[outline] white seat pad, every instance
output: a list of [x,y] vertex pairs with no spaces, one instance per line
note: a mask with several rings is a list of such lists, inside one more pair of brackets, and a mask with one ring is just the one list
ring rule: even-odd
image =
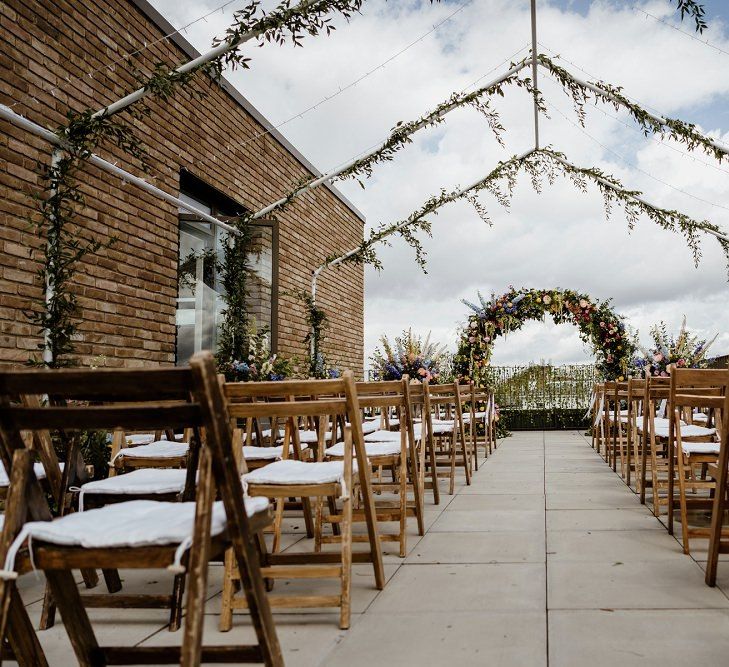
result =
[[693,422],[706,423],[708,420],[708,415],[704,413],[694,413],[690,416]]
[[[319,435],[317,431],[312,429],[307,430],[299,430],[299,438],[301,443],[313,444],[317,444],[319,440]],[[330,431],[325,434],[325,441],[330,441],[332,436]]]
[[112,462],[121,457],[141,459],[146,458],[178,458],[186,455],[189,449],[189,444],[170,441],[162,440],[145,445],[141,445],[136,447],[124,448],[117,453]]
[[367,421],[363,422],[362,427],[363,434],[367,434],[375,432],[379,429],[379,420],[373,420],[371,421]]
[[[320,462],[309,463],[295,460],[281,460],[243,475],[242,479],[246,485],[259,484],[284,485],[301,485],[335,483],[343,484],[344,478],[344,466],[342,461]],[[356,470],[356,462],[353,461],[353,470]]]
[[[400,439],[400,431],[390,431],[380,430],[382,431],[377,431],[364,435],[364,443],[377,442],[397,442],[399,445]],[[415,439],[417,440],[421,438],[421,433],[422,429],[419,424],[415,424],[413,430]]]
[[[667,431],[669,424],[670,420],[667,418],[656,417],[654,420],[654,425],[656,429],[666,429],[666,438],[667,436]],[[643,421],[642,417],[639,418],[637,423],[638,431],[642,432]],[[650,420],[648,423],[650,429]]]
[[[400,442],[399,439],[397,441],[375,442],[365,442],[365,450],[367,457],[372,458],[380,456],[391,456],[400,454]],[[329,448],[324,452],[327,456],[340,458],[344,456],[344,443],[340,442]]]
[[[486,418],[487,414],[485,411],[474,412],[475,419],[478,420]],[[471,417],[471,412],[465,412],[461,414],[464,421],[470,421]]]
[[683,442],[682,440],[681,446],[683,453],[688,455],[693,454],[712,454],[719,455],[720,443],[716,442]]
[[[173,566],[179,566],[183,554],[191,545],[194,526],[195,502],[178,503],[147,500],[133,500],[83,512],[71,513],[51,521],[28,522],[24,525],[8,551],[4,569],[6,573],[14,569],[15,556],[26,539],[40,540],[61,546],[78,546],[86,548],[115,548],[178,545]],[[218,535],[226,529],[227,520],[222,500],[213,504],[211,516],[211,535]],[[243,503],[248,517],[267,509],[269,505],[267,498],[246,498]]]
[[[130,434],[124,436],[124,441],[126,445],[131,446],[136,446],[150,444],[156,441],[154,433],[147,433],[143,434]],[[160,439],[165,440],[166,436],[163,435]]]
[[449,434],[453,432],[454,428],[454,423],[445,421],[438,422],[434,421],[432,427],[432,431],[434,435],[438,435]]
[[[681,424],[681,437],[707,437],[715,434],[716,430],[712,428],[711,429],[696,425],[691,425]],[[656,426],[655,431],[655,435],[662,437],[669,437],[669,428],[667,424],[666,426]]]
[[145,494],[151,494],[180,493],[184,490],[187,472],[185,469],[171,469],[143,468],[127,473],[109,477],[105,479],[88,482],[82,486],[79,495],[79,511],[83,511],[84,497],[87,493],[124,495]]
[[[274,460],[281,459],[283,455],[283,445],[269,447],[245,446],[242,449],[244,458],[247,460]],[[301,443],[301,450],[308,450],[308,445],[304,443]],[[292,443],[289,448],[290,456],[295,451]]]
[[[37,479],[41,480],[46,478],[46,473],[42,463],[36,461],[33,465],[33,470]],[[2,462],[0,462],[0,488],[9,487],[9,478]],[[64,468],[64,463],[60,461],[59,466],[62,472]]]

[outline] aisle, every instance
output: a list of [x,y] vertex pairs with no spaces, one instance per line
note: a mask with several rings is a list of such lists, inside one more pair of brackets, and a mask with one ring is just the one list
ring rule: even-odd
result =
[[[334,667],[364,666],[382,660],[391,665],[475,665],[589,667],[642,665],[727,664],[729,652],[729,600],[722,590],[706,588],[701,567],[683,554],[678,544],[577,432],[521,432],[508,439],[474,477],[472,487],[460,486],[390,581],[322,664]],[[720,579],[729,592],[729,562]]]
[[[348,631],[338,630],[338,613],[306,610],[275,615],[287,667],[411,667],[467,666],[510,667],[613,667],[729,664],[729,561],[719,567],[719,589],[706,588],[700,564],[683,554],[679,545],[577,432],[522,432],[504,440],[491,458],[482,464],[469,488],[459,482],[455,496],[444,495],[441,507],[427,506],[427,534],[420,539],[411,524],[408,556],[404,561],[392,553],[384,556],[388,585],[382,593],[374,590],[370,565],[354,565],[352,628]],[[92,610],[101,642],[123,645],[179,644],[181,635],[166,631],[164,613],[156,610]],[[211,570],[205,641],[227,643],[253,639],[247,616],[237,613],[231,633],[217,632],[221,584],[221,567]],[[61,624],[39,635],[52,665],[67,665],[71,650]],[[129,590],[169,592],[169,580],[158,572],[122,572]],[[25,576],[20,583],[34,623],[39,620],[43,583]],[[288,550],[310,549],[301,521],[286,521],[284,545]],[[319,592],[306,582],[310,595]]]

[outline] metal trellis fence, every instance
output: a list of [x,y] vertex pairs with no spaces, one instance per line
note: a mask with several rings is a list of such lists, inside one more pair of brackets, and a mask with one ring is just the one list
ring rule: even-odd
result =
[[591,364],[554,365],[533,365],[523,366],[492,366],[487,369],[489,386],[493,388],[505,424],[510,430],[531,429],[579,428],[587,425],[584,417],[589,405],[592,389],[597,376],[595,366]]

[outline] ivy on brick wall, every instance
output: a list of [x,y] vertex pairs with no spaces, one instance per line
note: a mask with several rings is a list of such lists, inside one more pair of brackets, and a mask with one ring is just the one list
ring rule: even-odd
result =
[[[37,326],[44,339],[41,358],[34,356],[29,362],[52,367],[74,365],[74,341],[77,335],[78,303],[72,288],[72,280],[82,260],[108,246],[113,240],[84,239],[74,221],[84,202],[78,176],[97,147],[117,147],[148,171],[145,149],[131,125],[118,119],[108,107],[99,112],[88,109],[78,112],[69,112],[66,123],[55,131],[61,141],[50,166],[39,166],[44,192],[38,199],[34,227],[41,240],[42,265],[39,274],[46,291],[39,308],[28,314],[30,321]],[[191,91],[189,85],[198,73],[207,74],[211,83],[218,80],[225,67],[248,67],[248,59],[239,48],[252,37],[259,46],[268,43],[300,45],[305,35],[329,34],[334,28],[331,24],[331,14],[338,14],[347,19],[361,8],[363,0],[305,0],[295,5],[289,0],[283,0],[272,12],[265,11],[258,0],[254,0],[234,14],[233,22],[216,44],[227,43],[229,47],[212,60],[183,72],[156,63],[150,76],[135,75],[145,94],[124,109],[133,121],[152,114],[149,99],[165,102],[181,90]],[[231,295],[226,312],[231,319],[226,335],[230,341],[237,341],[244,296]],[[239,283],[244,278],[230,274],[230,284]],[[193,93],[201,97],[205,92],[198,90]]]

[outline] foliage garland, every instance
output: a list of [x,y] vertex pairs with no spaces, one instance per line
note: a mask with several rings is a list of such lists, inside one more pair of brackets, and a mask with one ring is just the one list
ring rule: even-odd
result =
[[588,82],[589,88],[578,80],[568,71],[543,54],[537,54],[537,60],[555,79],[572,100],[575,112],[581,125],[584,126],[586,105],[591,99],[613,107],[617,112],[622,108],[626,110],[643,131],[644,135],[654,134],[663,138],[667,137],[685,144],[690,151],[699,148],[720,162],[729,155],[729,150],[718,146],[707,136],[698,131],[695,125],[678,119],[657,117],[626,97],[622,92],[622,87],[600,81]]
[[[450,191],[442,190],[440,194],[429,199],[406,219],[375,228],[356,250],[344,256],[335,253],[326,258],[325,266],[336,260],[340,263],[370,264],[379,270],[382,266],[375,249],[377,243],[389,244],[388,237],[397,232],[416,250],[416,262],[425,271],[426,253],[420,240],[416,235],[419,230],[431,236],[431,224],[426,218],[445,204],[462,199],[468,200],[474,207],[480,218],[490,225],[491,221],[485,208],[477,198],[478,193],[488,191],[504,207],[509,207],[520,170],[528,173],[535,192],[541,192],[544,178],[551,186],[560,175],[568,179],[580,192],[586,192],[588,181],[597,186],[603,198],[606,216],[610,217],[614,204],[622,206],[631,231],[642,213],[665,230],[682,234],[692,252],[695,264],[699,262],[701,255],[699,232],[710,230],[722,234],[720,227],[706,221],[698,221],[678,211],[658,207],[643,200],[640,191],[626,189],[618,179],[597,168],[582,168],[569,163],[564,154],[548,147],[534,150],[499,163],[487,176],[467,188]],[[717,237],[719,243],[729,263],[729,240]]]
[[630,358],[634,348],[621,317],[614,312],[609,301],[595,301],[589,295],[570,290],[555,289],[543,290],[510,287],[508,291],[497,298],[494,294],[487,302],[479,292],[479,304],[463,301],[472,311],[459,337],[459,343],[454,362],[458,377],[467,381],[473,380],[478,386],[486,386],[488,378],[488,366],[492,355],[495,339],[510,332],[518,330],[529,320],[543,319],[549,314],[557,324],[568,322],[577,326],[582,340],[589,345],[596,356],[596,367],[604,379],[612,380],[624,377],[627,373]]

